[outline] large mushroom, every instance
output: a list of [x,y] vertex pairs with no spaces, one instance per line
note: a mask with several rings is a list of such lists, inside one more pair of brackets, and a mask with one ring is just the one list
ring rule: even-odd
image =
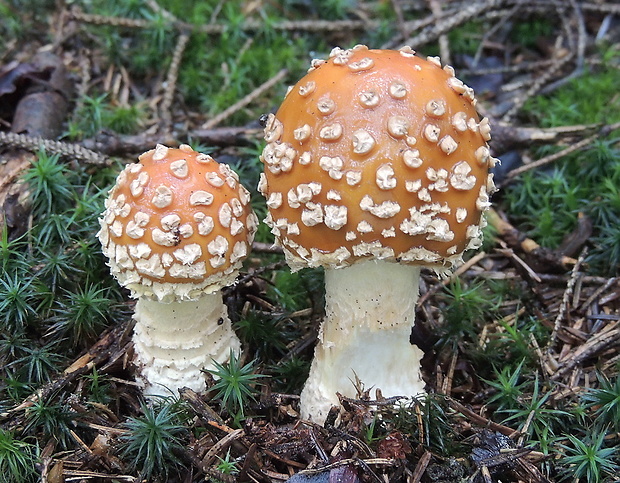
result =
[[451,66],[442,66],[438,58],[421,59],[408,47],[398,50],[371,50],[361,45],[349,50],[333,49],[328,60],[314,60],[308,74],[290,89],[276,114],[268,117],[265,128],[264,171],[259,188],[267,200],[269,212],[266,219],[291,268],[325,267],[326,311],[309,376],[301,396],[302,417],[322,422],[331,406],[338,403],[337,392],[350,397],[356,396],[353,380],[359,379],[366,388],[380,388],[384,396],[414,396],[425,391],[420,372],[421,350],[410,343],[421,267],[428,267],[443,274],[462,261],[463,251],[480,247],[484,212],[489,206],[489,195],[495,188],[488,168],[494,163],[486,143],[490,139],[488,120],[477,117],[473,90],[455,77]]
[[238,177],[227,165],[217,163],[212,157],[196,152],[186,144],[175,150],[159,144],[155,149],[141,155],[138,163],[128,165],[119,175],[106,201],[106,208],[100,219],[101,229],[98,234],[104,255],[108,257],[112,274],[137,300],[134,318],[136,322],[134,332],[135,361],[140,370],[139,380],[143,383],[145,395],[176,395],[178,389],[185,386],[199,392],[206,388],[203,370],[213,368],[213,361],[224,363],[232,353],[240,354],[240,342],[232,329],[220,289],[233,283],[252,243],[258,220],[250,207],[250,194],[240,183]]

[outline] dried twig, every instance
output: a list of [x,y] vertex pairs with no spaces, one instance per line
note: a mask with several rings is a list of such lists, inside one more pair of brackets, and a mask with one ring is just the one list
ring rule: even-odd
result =
[[456,366],[458,359],[458,351],[453,351],[448,371],[443,380],[443,383],[441,389],[441,393],[445,395],[450,396],[452,391],[452,387]]
[[455,11],[453,10],[444,12],[444,17],[439,21],[428,26],[417,35],[407,40],[405,43],[412,46],[415,50],[419,47],[435,40],[440,36],[449,32],[457,26],[469,21],[487,11],[502,6],[507,0],[485,0],[472,3],[465,7]]
[[522,250],[526,253],[540,259],[546,263],[551,263],[554,265],[564,267],[576,264],[576,260],[540,246],[536,241],[528,237],[502,217],[496,210],[492,208],[487,212],[486,217],[488,222],[506,242],[511,248],[518,248]]
[[601,13],[620,14],[620,5],[615,2],[597,3],[589,2],[585,2],[581,4],[581,9],[585,11],[592,11]]
[[216,442],[209,450],[203,458],[201,462],[201,469],[205,469],[209,467],[213,462],[218,455],[220,453],[224,451],[233,444],[234,441],[238,440],[243,437],[244,433],[244,429],[237,429],[229,433],[221,439]]
[[187,33],[183,32],[179,36],[172,56],[172,60],[167,74],[165,88],[160,108],[161,124],[161,128],[164,132],[168,132],[172,123],[172,119],[171,108],[176,87],[179,69],[182,57],[190,37]]
[[558,370],[551,376],[551,380],[557,380],[582,362],[607,348],[616,346],[620,344],[620,329],[617,328],[618,323],[614,322],[607,325],[599,332],[591,336],[585,343],[578,347],[564,360],[560,362]]
[[61,156],[89,164],[98,165],[109,164],[107,157],[100,153],[88,149],[78,144],[55,141],[36,136],[31,136],[9,132],[4,132],[0,131],[0,145],[23,149],[33,152],[43,149],[49,154],[57,154]]
[[157,143],[173,146],[177,145],[179,139],[190,139],[194,142],[201,142],[215,146],[244,146],[260,138],[261,129],[257,128],[235,127],[224,127],[211,129],[199,129],[181,133],[175,131],[168,133],[147,133],[135,135],[121,135],[110,132],[102,132],[97,137],[83,140],[82,145],[87,149],[91,149],[109,155],[121,155],[125,156],[131,153],[140,153],[153,147]]
[[502,248],[496,248],[495,251],[514,261],[516,265],[522,268],[529,277],[537,283],[541,283],[541,280],[535,270],[530,267],[529,264],[515,253],[512,248],[508,248],[506,244],[503,240],[499,240],[499,243]]
[[562,57],[557,59],[557,61],[548,68],[541,76],[534,80],[531,86],[521,95],[514,99],[512,107],[503,115],[502,120],[508,122],[516,115],[526,102],[540,91],[556,74],[562,68],[569,62],[573,60],[574,54],[569,51]]
[[412,483],[418,483],[421,481],[424,474],[425,473],[432,456],[431,452],[427,450],[420,458],[413,473],[413,474],[409,480]]
[[579,271],[587,253],[587,248],[584,248],[573,268],[561,301],[560,308],[556,316],[553,329],[547,345],[547,353],[551,352],[555,343],[563,319],[568,309],[572,293],[579,275]]
[[[569,0],[570,10],[564,3],[556,2],[550,2],[562,22],[567,51],[538,78],[534,82],[524,93],[515,99],[512,107],[504,114],[503,119],[507,121],[514,117],[525,103],[529,99],[538,93],[547,93],[562,85],[582,72],[585,61],[586,36],[585,23],[582,13],[581,5],[575,0]],[[573,60],[575,64],[573,72],[552,83],[551,80],[561,69]],[[559,51],[562,39],[558,38],[555,51]],[[574,25],[577,24],[576,35]]]
[[[439,49],[441,58],[443,63],[448,64],[452,64],[451,59],[449,42],[448,37],[444,32],[438,38]],[[437,0],[427,0],[432,14],[439,18],[442,17],[442,4]]]
[[[543,60],[527,62],[522,62],[512,65],[507,65],[495,67],[482,68],[476,67],[461,69],[459,69],[459,74],[466,76],[478,76],[501,73],[512,74],[517,74],[522,72],[535,71],[542,69],[545,69],[556,62],[554,59],[545,59]],[[477,60],[472,63],[473,67],[477,65]]]
[[404,38],[408,38],[409,32],[407,29],[404,17],[402,6],[400,0],[391,0],[392,7],[396,16],[398,28],[403,39]]
[[602,285],[592,293],[590,297],[577,308],[581,311],[586,310],[589,306],[593,304],[595,300],[601,296],[605,291],[609,289],[612,285],[617,284],[620,278],[616,277],[613,277],[609,279]]
[[133,483],[141,481],[141,478],[136,477],[129,475],[124,475],[110,474],[84,470],[77,470],[63,469],[62,474],[63,477],[68,477],[71,479],[64,480],[64,478],[60,481],[70,481],[74,479],[77,481],[86,481],[94,479],[106,480],[124,482]]
[[531,147],[533,143],[549,143],[562,141],[569,144],[576,136],[585,134],[597,129],[602,132],[608,132],[608,129],[601,128],[600,124],[594,124],[563,126],[548,128],[517,126],[492,119],[493,129],[493,148],[495,152],[505,152],[514,149]]
[[312,475],[321,473],[325,471],[345,466],[358,466],[369,467],[374,465],[389,466],[393,466],[399,464],[398,460],[385,458],[370,458],[366,459],[348,458],[313,469],[307,469],[299,472],[300,475]]
[[203,124],[202,129],[211,129],[236,112],[240,109],[254,101],[257,98],[270,89],[284,78],[288,73],[288,69],[281,69],[277,74],[267,81],[259,86],[250,93],[234,104]]
[[533,162],[524,165],[514,169],[506,175],[506,183],[521,174],[531,170],[551,163],[570,154],[585,148],[596,141],[602,134],[620,128],[620,122],[606,127],[598,133],[583,139],[582,140],[563,149],[562,150]]
[[267,243],[254,241],[252,245],[252,251],[255,252],[282,254],[283,254],[283,248],[272,243]]
[[464,415],[470,421],[482,427],[485,427],[493,431],[496,431],[506,436],[513,436],[518,433],[518,431],[506,426],[494,422],[479,414],[450,397],[446,398],[449,405],[452,409]]
[[83,53],[79,57],[79,82],[77,88],[75,106],[73,110],[74,113],[78,113],[82,108],[84,104],[84,100],[87,96],[89,85],[91,78],[90,70],[91,68],[91,61],[89,57]]
[[154,0],[146,0],[145,2],[155,13],[159,14],[164,18],[171,22],[178,22],[179,20],[170,12],[162,7]]
[[83,12],[79,7],[74,7],[69,14],[71,18],[79,22],[96,25],[108,25],[116,27],[137,28],[142,29],[150,27],[152,23],[148,20],[142,19],[135,19],[120,17],[113,17],[95,14],[90,14]]
[[506,15],[498,21],[491,25],[490,28],[485,31],[482,40],[481,40],[473,60],[472,65],[477,66],[480,60],[483,51],[485,46],[489,43],[489,39],[493,36],[504,27],[507,22],[519,11],[520,5],[518,4],[508,11]]
[[[269,26],[277,31],[333,32],[369,30],[380,27],[380,22],[370,20],[366,21],[360,20],[303,20],[299,21],[283,21]],[[144,19],[135,19],[84,13],[80,8],[74,7],[70,14],[75,21],[96,25],[106,25],[137,29],[146,29],[152,27],[152,21]],[[213,23],[204,25],[196,25],[180,21],[171,21],[172,25],[179,29],[214,35],[219,35],[229,28],[227,25]],[[238,28],[245,32],[254,32],[265,28],[264,21],[257,19],[246,19]]]

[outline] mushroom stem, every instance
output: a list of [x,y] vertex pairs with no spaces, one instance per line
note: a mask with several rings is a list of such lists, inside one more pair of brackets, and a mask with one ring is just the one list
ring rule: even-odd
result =
[[413,396],[424,392],[424,384],[420,374],[420,361],[423,355],[421,350],[410,343],[410,334],[415,321],[415,308],[419,293],[419,280],[420,268],[414,265],[408,266],[382,261],[371,260],[357,263],[346,269],[325,269],[326,315],[319,334],[319,339],[309,376],[301,395],[301,416],[322,424],[331,406],[339,403],[336,392],[348,397],[356,397],[355,380],[361,381],[365,388],[379,388],[384,396]]
[[148,396],[177,396],[179,388],[188,387],[197,392],[203,392],[207,386],[203,370],[214,368],[213,361],[223,363],[229,358],[231,351],[239,355],[241,344],[233,330],[221,292],[217,291],[210,294],[205,294],[194,300],[164,303],[140,297],[137,302],[134,317],[136,322],[133,339],[137,364],[141,367],[141,381],[145,386],[144,394]]

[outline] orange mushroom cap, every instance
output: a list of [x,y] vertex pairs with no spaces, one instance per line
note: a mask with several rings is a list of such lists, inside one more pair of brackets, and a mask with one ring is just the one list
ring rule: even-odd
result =
[[451,66],[442,67],[438,58],[421,59],[409,48],[395,50],[370,50],[363,45],[349,50],[334,49],[327,61],[315,60],[307,75],[290,89],[276,114],[269,116],[265,129],[266,146],[261,157],[265,167],[259,189],[267,199],[269,211],[267,220],[293,269],[311,266],[343,267],[362,259],[374,258],[413,264],[425,264],[441,270],[461,261],[463,250],[479,247],[481,241],[482,214],[489,206],[488,196],[495,188],[488,170],[495,160],[490,156],[487,142],[490,138],[488,120],[478,118],[473,91],[454,76]]
[[128,165],[120,174],[106,201],[106,208],[100,220],[101,229],[98,234],[104,255],[108,257],[112,273],[122,285],[130,289],[134,297],[146,296],[162,301],[182,300],[194,298],[205,292],[213,292],[233,282],[242,263],[248,253],[256,230],[257,220],[250,206],[250,194],[239,182],[239,178],[227,165],[218,163],[212,157],[196,152],[186,144],[175,150],[159,144],[155,149],[141,155],[138,163]]

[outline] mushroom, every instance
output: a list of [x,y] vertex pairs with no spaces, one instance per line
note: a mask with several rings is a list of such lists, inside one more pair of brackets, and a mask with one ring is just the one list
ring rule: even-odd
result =
[[308,74],[289,90],[278,111],[267,118],[265,128],[266,145],[261,156],[264,168],[258,190],[267,198],[268,212],[266,220],[293,271],[306,267],[325,267],[326,310],[309,376],[301,395],[301,416],[321,423],[331,406],[338,403],[337,393],[355,398],[354,380],[360,380],[366,387],[380,388],[383,395],[412,397],[425,391],[420,372],[421,350],[410,343],[421,266],[445,274],[462,261],[463,251],[480,247],[484,217],[494,185],[489,170],[496,160],[488,154],[489,123],[476,114],[473,90],[455,77],[453,67],[442,66],[438,58],[420,59],[409,46],[398,50],[371,50],[361,45],[348,50],[334,49],[327,60],[314,60]]
[[196,152],[189,145],[181,145],[177,150],[158,144],[155,149],[141,155],[138,163],[130,164],[121,172],[109,194],[100,222],[99,240],[113,275],[136,298],[134,335],[135,361],[140,371],[139,380],[144,387],[145,396],[176,395],[179,388],[188,387],[198,392],[207,388],[203,370],[213,368],[213,361],[224,363],[232,353],[240,353],[240,342],[232,328],[220,289],[233,283],[250,248],[257,226],[256,216],[251,209],[249,192],[239,183],[239,178],[227,165],[218,163],[210,156]]

